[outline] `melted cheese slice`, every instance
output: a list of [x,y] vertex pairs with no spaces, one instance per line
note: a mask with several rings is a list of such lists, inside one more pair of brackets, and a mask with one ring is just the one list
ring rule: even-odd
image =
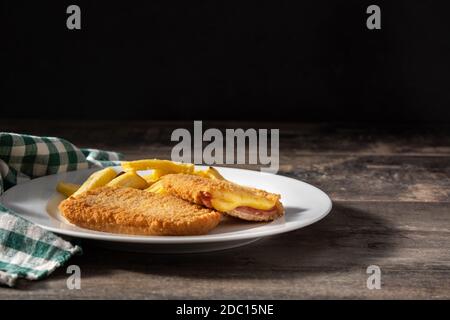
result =
[[216,210],[220,211],[225,212],[233,210],[238,207],[244,206],[260,210],[270,210],[276,205],[276,201],[272,201],[264,197],[259,197],[249,193],[238,193],[220,192],[214,191],[211,196],[211,204]]

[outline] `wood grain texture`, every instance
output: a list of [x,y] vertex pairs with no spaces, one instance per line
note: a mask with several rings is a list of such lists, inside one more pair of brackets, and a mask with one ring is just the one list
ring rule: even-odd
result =
[[[273,298],[291,299],[348,298],[378,299],[383,298],[450,298],[450,129],[444,126],[415,128],[399,126],[369,128],[355,125],[294,124],[208,123],[209,127],[280,128],[280,174],[297,178],[318,186],[331,195],[335,206],[327,218],[309,227],[286,234],[263,239],[248,246],[222,252],[188,255],[153,255],[106,250],[91,241],[81,241],[85,254],[71,259],[70,264],[80,265],[82,272],[82,290],[67,290],[65,268],[60,268],[46,280],[35,282],[21,281],[17,289],[0,288],[0,299],[72,298],[155,299],[192,298],[196,299]],[[148,157],[169,157],[173,143],[169,141],[172,128],[183,127],[192,128],[192,123],[137,122],[120,124],[108,121],[80,123],[59,121],[40,123],[0,120],[1,130],[61,136],[79,145],[123,151],[129,159]],[[368,290],[366,268],[374,263],[382,270],[382,290]],[[257,166],[241,166],[257,170]]]

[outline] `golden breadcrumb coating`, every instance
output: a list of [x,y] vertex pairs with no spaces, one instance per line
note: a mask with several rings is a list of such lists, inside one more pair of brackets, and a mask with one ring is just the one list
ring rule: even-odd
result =
[[280,195],[271,193],[258,189],[239,185],[226,180],[222,180],[210,179],[198,176],[185,174],[168,174],[160,178],[165,191],[175,194],[185,200],[188,200],[202,205],[201,197],[203,192],[214,193],[215,191],[245,194],[252,194],[256,196],[265,198],[275,203],[280,199]]
[[71,197],[60,203],[59,208],[64,217],[70,222],[78,226],[89,229],[107,232],[143,235],[196,235],[205,234],[217,226],[221,219],[221,214],[217,211],[199,206],[170,195],[161,195],[130,188],[102,187],[83,193],[76,197]]

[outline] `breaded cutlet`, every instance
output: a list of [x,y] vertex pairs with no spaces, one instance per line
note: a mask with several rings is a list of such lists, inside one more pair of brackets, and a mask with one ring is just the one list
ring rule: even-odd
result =
[[268,221],[276,219],[284,214],[284,209],[280,201],[280,195],[267,192],[263,190],[239,185],[226,180],[211,179],[194,175],[182,174],[169,174],[164,176],[154,185],[147,190],[157,192],[174,195],[188,201],[208,207],[241,219],[252,221]]
[[174,196],[155,194],[132,188],[102,187],[81,194],[75,197],[71,197],[61,202],[59,208],[64,217],[70,222],[81,227],[94,230],[115,233],[143,235],[196,235],[205,234],[217,226],[221,219],[221,214],[214,210],[190,203]]

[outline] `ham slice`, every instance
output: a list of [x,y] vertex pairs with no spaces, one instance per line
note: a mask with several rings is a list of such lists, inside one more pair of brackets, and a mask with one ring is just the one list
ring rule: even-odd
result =
[[[246,206],[239,206],[227,213],[232,216],[246,220],[255,221],[265,221],[272,220],[281,215],[279,206],[275,205],[274,207],[268,210],[263,210],[250,207]],[[206,192],[201,192],[201,201],[204,206],[208,208],[212,208],[211,199],[212,197],[210,193]]]

